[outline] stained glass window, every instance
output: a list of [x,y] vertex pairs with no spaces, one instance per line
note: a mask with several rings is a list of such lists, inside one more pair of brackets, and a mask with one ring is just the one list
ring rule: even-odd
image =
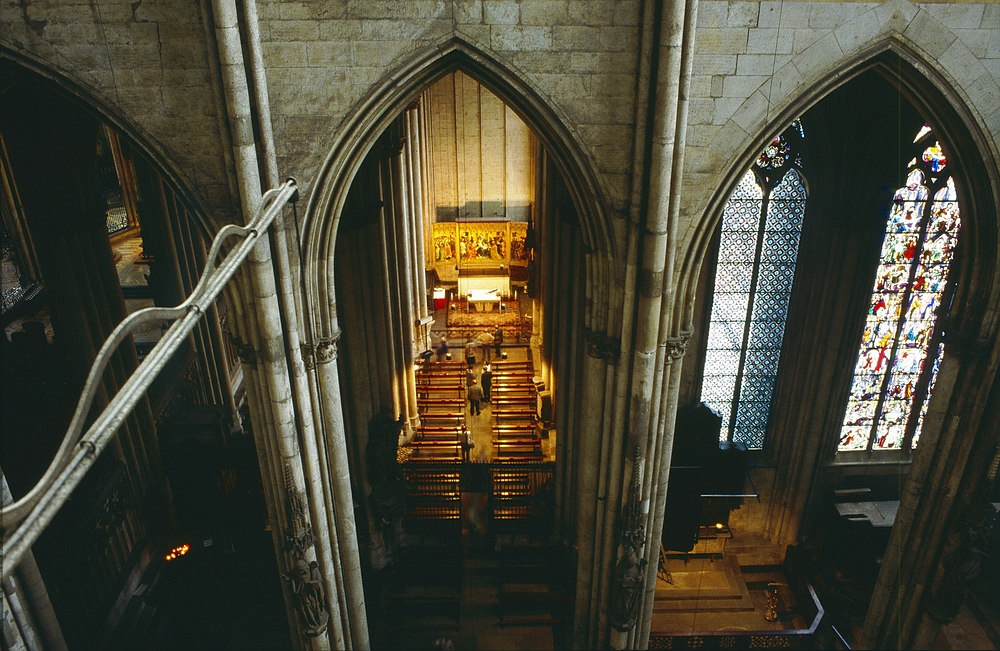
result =
[[960,226],[960,218],[954,182],[947,167],[947,161],[930,128],[925,125],[914,140],[918,154],[909,162],[906,185],[896,191],[886,231],[838,447],[839,451],[909,449],[915,447],[944,348],[937,327],[951,263]]
[[742,179],[724,207],[711,316],[700,399],[721,414],[723,419],[721,440],[743,441],[751,449],[762,449],[767,427],[805,208],[806,192],[801,173],[801,160],[797,147],[804,134],[797,120],[789,129],[772,141]]

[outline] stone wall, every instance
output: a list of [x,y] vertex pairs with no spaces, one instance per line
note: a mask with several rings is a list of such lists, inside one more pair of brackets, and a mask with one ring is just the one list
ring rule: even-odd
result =
[[614,209],[623,211],[628,196],[637,60],[639,2],[635,0],[619,0],[612,3],[559,0],[545,2],[416,0],[407,2],[260,2],[259,7],[280,170],[309,183],[332,146],[336,131],[360,101],[381,84],[386,84],[394,69],[454,33],[504,63],[551,103],[592,155]]

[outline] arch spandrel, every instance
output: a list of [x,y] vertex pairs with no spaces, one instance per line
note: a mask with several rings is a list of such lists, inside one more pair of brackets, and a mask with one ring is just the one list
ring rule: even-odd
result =
[[316,318],[322,332],[329,336],[335,332],[335,307],[333,299],[333,260],[338,224],[352,182],[365,156],[391,121],[426,88],[448,73],[459,70],[472,77],[495,94],[527,124],[543,144],[565,180],[579,215],[585,243],[591,251],[613,257],[618,245],[607,205],[605,188],[592,158],[557,107],[529,82],[503,64],[494,56],[460,36],[454,35],[417,55],[404,67],[389,75],[352,113],[352,117],[344,125],[313,185],[303,227],[303,255],[307,265],[307,294],[313,305],[323,306]]

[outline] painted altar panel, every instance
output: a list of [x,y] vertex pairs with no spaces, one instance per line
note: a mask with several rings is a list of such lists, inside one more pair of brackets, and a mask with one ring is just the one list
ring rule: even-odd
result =
[[526,244],[528,224],[523,222],[478,222],[446,222],[433,224],[433,258],[432,265],[443,272],[447,266],[450,275],[454,274],[454,267],[490,267],[502,265],[527,265],[529,254]]

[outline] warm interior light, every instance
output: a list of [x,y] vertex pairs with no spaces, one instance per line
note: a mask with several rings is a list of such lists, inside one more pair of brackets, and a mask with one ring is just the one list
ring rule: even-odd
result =
[[168,563],[169,562],[186,554],[190,549],[190,544],[185,543],[173,548],[170,552],[166,554],[165,559]]
[[721,530],[724,528],[724,524],[722,523],[717,523],[715,526],[717,530]]

